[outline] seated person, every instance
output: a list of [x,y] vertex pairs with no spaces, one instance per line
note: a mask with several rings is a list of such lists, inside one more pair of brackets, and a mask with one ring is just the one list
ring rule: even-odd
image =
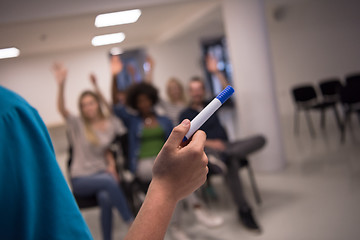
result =
[[[108,149],[116,135],[125,133],[125,129],[119,120],[115,116],[106,117],[102,111],[100,97],[92,91],[86,91],[82,93],[79,99],[79,108],[81,115],[80,117],[73,116],[67,109],[65,105],[64,91],[67,74],[67,70],[60,64],[54,64],[54,70],[55,77],[58,84],[58,110],[65,120],[69,133],[71,143],[73,148],[72,165],[70,172],[72,185],[74,194],[82,197],[96,195],[98,201],[101,208],[101,223],[104,240],[111,239],[112,225],[112,206],[116,207],[126,223],[129,225],[133,222],[133,215],[130,210],[127,201],[119,184],[119,177],[117,171],[114,157]],[[93,75],[91,80],[95,83]]]
[[175,126],[178,122],[178,119],[181,112],[186,108],[187,104],[185,99],[184,88],[180,81],[176,78],[171,78],[167,81],[166,88],[166,92],[168,100],[167,101],[163,100],[160,101],[159,106],[160,110],[163,110],[165,115],[170,119]]
[[131,108],[135,110],[135,113],[130,111],[122,104],[120,102],[114,106],[114,112],[124,123],[128,130],[129,144],[129,168],[141,181],[149,183],[152,178],[152,174],[151,170],[156,156],[159,152],[170,133],[173,125],[169,119],[163,116],[158,116],[154,111],[154,106],[158,100],[157,90],[152,85],[145,83],[133,84],[129,89],[128,88],[126,102]]
[[[137,115],[131,113],[119,102],[114,108],[115,114],[123,120],[128,129],[129,143],[129,153],[130,169],[136,176],[146,187],[145,192],[152,178],[152,167],[156,157],[169,135],[172,129],[172,122],[166,117],[157,115],[153,108],[158,101],[158,96],[156,88],[146,82],[132,85],[128,90],[126,103],[138,113]],[[209,227],[219,226],[223,222],[222,218],[210,215],[203,208],[201,204],[193,194],[186,200],[191,204],[198,221]],[[185,234],[179,226],[180,209],[176,210],[171,230],[173,237],[180,236],[176,239],[186,239]]]
[[[89,230],[78,208],[56,161],[54,150],[48,132],[37,111],[18,95],[0,86],[0,137],[7,140],[0,146],[0,190],[2,194],[0,201],[0,230],[2,239],[25,239],[34,240],[45,239],[88,240],[93,239]],[[175,128],[156,159],[153,169],[153,179],[149,188],[148,194],[137,216],[124,240],[158,240],[163,239],[169,222],[177,202],[193,192],[205,182],[208,171],[207,164],[207,158],[203,150],[206,137],[205,133],[201,131],[196,132],[187,146],[179,144],[190,127],[190,121],[186,120]]]
[[[205,143],[205,152],[208,154],[215,154],[224,161],[228,168],[226,175],[232,196],[238,208],[239,217],[244,226],[249,229],[260,232],[260,227],[254,217],[250,206],[244,194],[240,177],[238,173],[239,167],[239,159],[246,156],[250,153],[256,151],[264,145],[265,141],[264,137],[256,137],[248,140],[229,143],[227,135],[225,130],[220,123],[219,119],[215,113],[206,121],[200,129],[204,131],[207,135],[207,139]],[[184,119],[188,119],[192,120],[207,104],[205,101],[205,86],[203,82],[200,78],[193,78],[189,84],[190,106],[181,113],[180,117],[180,121]],[[209,165],[210,173],[212,167]]]

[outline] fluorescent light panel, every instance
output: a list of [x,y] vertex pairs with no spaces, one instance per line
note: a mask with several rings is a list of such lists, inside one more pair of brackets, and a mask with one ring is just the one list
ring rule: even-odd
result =
[[112,55],[119,55],[123,53],[123,50],[121,48],[117,47],[114,47],[110,49],[111,56]]
[[95,46],[99,46],[113,44],[122,42],[125,38],[125,34],[121,32],[120,33],[116,33],[103,35],[95,36],[92,40],[92,45]]
[[95,26],[98,27],[104,27],[118,25],[124,24],[133,23],[137,21],[141,14],[141,10],[139,9],[132,9],[134,10],[130,10],[117,12],[102,14],[98,15],[95,20]]
[[14,47],[10,47],[12,48],[8,48],[0,49],[0,59],[11,58],[16,57],[20,55],[20,50]]

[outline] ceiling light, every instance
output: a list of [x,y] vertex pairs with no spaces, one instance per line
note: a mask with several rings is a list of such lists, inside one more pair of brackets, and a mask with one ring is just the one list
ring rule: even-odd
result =
[[123,53],[123,50],[121,48],[117,47],[114,47],[110,49],[110,54],[113,55],[119,55]]
[[0,49],[0,59],[11,58],[16,57],[20,55],[20,50],[14,47],[10,47],[12,48],[8,48]]
[[102,14],[98,15],[95,20],[95,26],[98,27],[104,27],[118,25],[124,24],[133,23],[137,21],[141,14],[141,10],[139,9],[133,9],[135,10],[130,10],[117,12]]
[[121,32],[120,33],[116,33],[103,35],[95,36],[92,40],[92,44],[93,46],[97,46],[113,44],[122,42],[125,38],[125,34]]

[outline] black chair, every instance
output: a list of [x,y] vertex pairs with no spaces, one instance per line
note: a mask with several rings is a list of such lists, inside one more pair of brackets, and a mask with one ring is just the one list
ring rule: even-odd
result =
[[344,117],[342,131],[341,138],[341,142],[343,143],[345,142],[346,134],[346,130],[347,126],[351,127],[351,114],[353,113],[357,113],[360,122],[360,82],[352,82],[350,81],[342,88],[341,93],[340,99],[343,107]]
[[[91,196],[83,197],[84,196],[79,196],[73,193],[75,199],[80,209],[85,209],[95,207],[99,206],[98,205],[98,203],[97,198],[95,194]],[[69,145],[68,150],[68,155],[67,168],[68,176],[70,176],[70,171],[72,163],[73,149],[72,145],[70,143],[68,133],[67,134],[68,141]]]
[[353,74],[349,74],[345,76],[345,81],[346,85],[352,86],[359,85],[360,83],[360,73],[351,73]]
[[[234,143],[230,143],[225,153],[225,156],[230,157],[235,157],[239,163],[240,169],[247,169],[250,181],[251,186],[254,196],[256,202],[259,206],[262,202],[262,201],[255,178],[253,170],[249,160],[248,159],[248,155],[262,149],[266,142],[266,140],[262,135],[257,135],[252,137],[246,138],[239,141],[235,141]],[[207,188],[212,187],[211,184],[210,179],[212,175],[218,174],[221,172],[214,171],[212,165],[211,160],[209,155],[211,155],[221,162],[221,157],[215,152],[205,150],[205,151],[209,157],[209,173],[206,185]],[[203,188],[203,195],[206,201],[207,200],[206,193],[206,188]]]
[[[121,179],[122,179],[121,184],[122,189],[124,192],[132,212],[136,215],[139,210],[142,203],[137,196],[137,191],[138,187],[135,185],[137,184],[135,180],[125,181],[126,177],[124,177],[126,169],[128,169],[128,139],[127,134],[119,136],[119,134],[115,137],[110,147],[110,149],[116,160],[116,167]],[[90,196],[78,196],[77,194],[73,193],[75,199],[80,209],[92,208],[98,206],[97,198],[95,194]],[[73,150],[70,139],[67,135],[69,144],[68,151],[68,174],[70,177],[70,171],[71,167]]]
[[321,91],[323,97],[323,101],[326,102],[340,102],[340,92],[342,88],[342,84],[339,78],[330,78],[328,79],[324,79],[319,82],[319,87]]
[[308,125],[311,136],[315,138],[315,131],[309,113],[312,110],[320,111],[321,115],[321,120],[320,124],[322,129],[326,128],[325,127],[325,111],[328,109],[333,109],[336,120],[340,130],[342,125],[336,106],[336,101],[332,100],[321,101],[318,99],[316,91],[313,85],[308,84],[308,85],[299,86],[292,89],[292,93],[294,101],[296,105],[296,109],[294,117],[294,131],[297,135],[299,131],[299,112],[304,110],[305,115]]

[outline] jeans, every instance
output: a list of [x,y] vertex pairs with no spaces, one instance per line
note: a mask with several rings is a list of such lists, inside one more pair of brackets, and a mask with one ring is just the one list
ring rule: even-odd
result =
[[100,172],[89,176],[80,177],[76,177],[71,179],[74,194],[81,196],[90,196],[96,194],[97,199],[101,210],[101,216],[100,216],[103,235],[104,240],[108,240],[111,239],[112,225],[112,207],[115,206],[121,215],[124,221],[128,223],[132,223],[133,217],[125,197],[122,190],[119,185],[113,177],[108,173],[104,172]]

